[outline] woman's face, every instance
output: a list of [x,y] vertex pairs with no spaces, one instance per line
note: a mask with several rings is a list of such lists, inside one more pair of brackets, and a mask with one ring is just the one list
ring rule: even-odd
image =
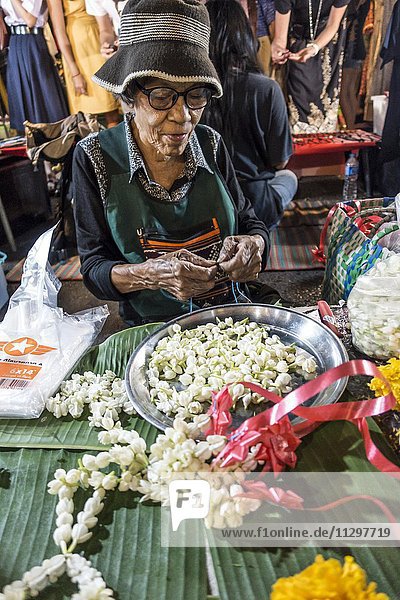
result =
[[[167,158],[172,158],[182,155],[195,128],[200,119],[204,109],[191,109],[184,103],[184,98],[180,96],[174,106],[166,110],[155,110],[150,104],[147,96],[138,89],[135,96],[134,105],[135,117],[133,123],[141,142],[140,146],[147,153],[155,150],[157,154]],[[158,87],[165,87],[172,88],[178,92],[183,92],[194,87],[196,83],[178,83],[156,78],[151,78],[139,83],[147,90]]]

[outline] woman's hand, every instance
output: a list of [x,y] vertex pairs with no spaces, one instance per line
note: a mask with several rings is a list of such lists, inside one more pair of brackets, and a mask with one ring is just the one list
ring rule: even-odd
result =
[[88,95],[87,90],[86,83],[84,78],[81,74],[77,74],[77,75],[72,77],[73,83],[74,83],[75,93],[76,96],[84,95]]
[[301,63],[305,63],[311,58],[315,57],[317,54],[314,47],[310,46],[303,49],[296,53],[290,53],[288,58],[292,61]]
[[111,56],[117,51],[119,43],[118,39],[115,39],[113,43],[108,42],[110,41],[105,41],[101,44],[100,51],[101,55],[105,58],[107,59]]
[[99,28],[100,46],[99,51],[102,56],[107,59],[117,50],[118,46],[118,41],[116,38],[112,23],[110,18],[108,14],[104,15],[95,17]]
[[137,265],[129,264],[115,265],[111,272],[111,280],[114,286],[122,293],[128,293],[145,289],[162,289],[168,292],[180,300],[184,301],[190,298],[211,290],[214,286],[217,269],[217,263],[204,259],[184,249],[173,253],[169,253],[157,259],[150,259]]
[[275,40],[271,43],[271,48],[272,60],[273,64],[285,64],[289,58],[290,52],[289,50],[280,44]]
[[154,283],[152,289],[164,289],[180,300],[185,301],[191,297],[199,295],[210,290],[214,287],[217,270],[217,265],[213,262],[200,257],[184,249],[177,252],[171,253],[157,259],[145,261],[151,270],[151,277]]
[[229,236],[225,239],[217,262],[219,265],[232,281],[245,282],[257,278],[261,270],[262,260],[262,255],[265,245],[264,239],[259,235],[241,235],[237,236]]

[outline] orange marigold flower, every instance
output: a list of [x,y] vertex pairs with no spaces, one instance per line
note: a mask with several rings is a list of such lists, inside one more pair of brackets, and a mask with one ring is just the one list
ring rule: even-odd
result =
[[319,554],[314,563],[299,573],[291,577],[281,578],[273,585],[270,600],[390,600],[387,594],[376,592],[376,582],[368,583],[365,571],[357,564],[353,556],[346,556],[343,566],[338,559],[331,558],[326,560]]
[[[386,364],[378,367],[379,370],[389,383],[397,402],[395,407],[400,410],[400,359],[391,358]],[[388,394],[389,390],[382,380],[376,377],[371,380],[369,384],[370,389],[375,392],[376,397],[382,396]]]

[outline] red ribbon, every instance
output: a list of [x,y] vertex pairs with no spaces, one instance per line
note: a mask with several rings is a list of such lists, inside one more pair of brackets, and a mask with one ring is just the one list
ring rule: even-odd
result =
[[[266,461],[263,470],[272,470],[277,474],[286,465],[294,468],[296,461],[294,451],[300,442],[299,438],[322,422],[341,420],[349,421],[355,424],[362,435],[368,460],[379,470],[400,478],[400,469],[385,457],[372,442],[365,417],[379,415],[395,407],[396,400],[392,392],[385,396],[363,401],[347,402],[315,407],[304,407],[300,405],[342,378],[354,375],[366,375],[380,378],[390,390],[390,385],[374,363],[363,359],[350,361],[332,369],[294,390],[283,398],[253,383],[241,382],[244,386],[274,403],[272,407],[255,416],[248,419],[237,429],[231,433],[227,444],[213,462],[214,466],[226,467],[245,460],[251,447],[260,444],[260,448],[254,458]],[[306,420],[305,426],[300,424],[293,427],[287,417],[290,412]],[[219,393],[226,400],[227,385]],[[213,416],[215,423],[218,417]]]
[[[325,265],[327,259],[324,250],[328,229],[331,222],[334,214],[338,208],[342,208],[350,218],[354,217],[358,213],[350,204],[344,203],[336,203],[330,210],[328,214],[323,228],[321,232],[319,246],[314,247],[311,251],[317,261]],[[361,205],[359,201],[354,202],[359,212],[361,209]]]
[[354,220],[354,224],[358,227],[361,232],[368,236],[370,235],[376,225],[382,221],[382,217],[376,215],[372,215],[364,218],[359,217]]

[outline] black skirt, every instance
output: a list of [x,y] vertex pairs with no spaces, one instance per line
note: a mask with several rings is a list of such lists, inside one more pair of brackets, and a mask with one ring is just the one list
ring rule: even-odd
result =
[[51,123],[65,118],[69,113],[62,85],[52,58],[50,54],[42,31],[38,34],[11,34],[7,64],[7,88],[11,127],[19,132],[24,132],[23,121],[28,120],[34,123]]
[[[293,133],[306,133],[331,132],[337,130],[337,120],[339,105],[341,76],[346,35],[346,24],[343,20],[337,33],[331,41],[315,57],[311,58],[305,63],[299,63],[289,60],[287,64],[287,90],[290,121]],[[308,42],[308,27],[299,27],[293,26],[291,38],[290,51],[295,53],[305,48]],[[321,31],[325,24],[321,23]]]

